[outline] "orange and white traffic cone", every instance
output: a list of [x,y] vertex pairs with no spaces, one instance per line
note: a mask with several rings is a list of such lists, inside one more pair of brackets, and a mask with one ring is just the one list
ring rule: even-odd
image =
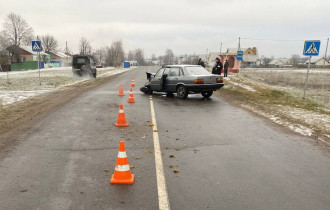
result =
[[130,89],[129,97],[128,102],[129,103],[135,103],[134,95],[133,94],[132,89]]
[[131,87],[135,87],[135,80],[133,78],[131,82]]
[[124,96],[122,84],[121,86],[120,84],[118,96]]
[[126,121],[126,119],[125,114],[123,109],[123,105],[121,104],[119,107],[119,112],[117,120],[118,121],[114,124],[118,127],[127,127],[128,125]]
[[119,150],[116,164],[114,173],[111,178],[110,180],[110,184],[133,184],[134,182],[134,174],[131,174],[128,159],[126,153],[124,141],[120,141],[119,148]]

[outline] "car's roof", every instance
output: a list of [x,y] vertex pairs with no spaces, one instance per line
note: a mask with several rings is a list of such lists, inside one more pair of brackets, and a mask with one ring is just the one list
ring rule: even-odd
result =
[[90,56],[86,55],[73,55],[74,58],[79,57],[90,58]]
[[199,68],[200,65],[190,65],[186,64],[182,64],[180,65],[166,65],[163,67],[189,67],[187,66],[191,67],[196,66],[197,67],[198,66]]

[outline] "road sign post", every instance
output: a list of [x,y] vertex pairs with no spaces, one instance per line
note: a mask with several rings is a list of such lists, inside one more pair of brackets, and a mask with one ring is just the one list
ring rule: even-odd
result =
[[311,58],[313,56],[318,56],[319,54],[320,44],[321,44],[320,40],[306,40],[305,43],[304,48],[303,55],[308,56],[309,56],[309,59],[307,72],[304,86],[303,99],[305,99],[305,97],[308,81],[309,72],[310,68]]
[[33,52],[37,52],[38,67],[39,77],[39,85],[41,85],[41,81],[40,70],[40,52],[42,48],[41,45],[41,41],[37,41],[39,40],[35,41],[32,41],[32,50]]
[[309,56],[309,61],[308,66],[307,73],[305,81],[304,88],[303,99],[305,99],[305,94],[306,92],[308,79],[310,66],[311,58],[313,56]]
[[243,59],[243,51],[237,51],[237,59],[238,61],[242,61]]

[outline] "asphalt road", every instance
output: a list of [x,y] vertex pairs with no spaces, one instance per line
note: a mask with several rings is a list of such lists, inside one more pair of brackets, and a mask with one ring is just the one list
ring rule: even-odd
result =
[[[157,122],[157,131],[153,132],[150,104],[150,97],[140,92],[138,88],[146,82],[145,72],[149,67],[142,67],[122,74],[104,85],[87,92],[63,105],[42,118],[34,122],[17,135],[17,145],[0,157],[0,209],[159,209],[156,172],[154,142],[153,136],[156,132],[159,137],[165,181],[170,209],[330,209],[330,158],[313,145],[313,140],[289,132],[240,108],[233,106],[221,97],[213,96],[209,100],[205,100],[199,95],[193,95],[184,100],[180,100],[175,97],[166,97],[161,94],[154,94],[152,98]],[[109,180],[114,171],[120,140],[125,140],[127,154],[130,164],[134,166],[131,170],[135,177],[135,183],[131,185],[110,185]],[[129,127],[119,128],[114,125],[118,115],[118,108],[120,103],[124,104],[124,109]],[[135,78],[136,86],[134,92],[136,103],[127,104],[129,86],[131,78]],[[125,97],[117,96],[119,84],[124,85]]]

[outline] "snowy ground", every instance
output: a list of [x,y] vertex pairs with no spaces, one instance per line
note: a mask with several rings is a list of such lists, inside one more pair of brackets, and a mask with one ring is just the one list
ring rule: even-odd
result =
[[[85,81],[91,79],[87,77],[73,77],[71,67],[56,67],[54,68],[48,68],[40,70],[40,83],[39,80],[39,71],[37,70],[20,71],[6,72],[0,72],[0,105],[6,105],[10,104],[38,95],[51,91],[55,90],[61,87]],[[102,77],[106,76],[115,75],[132,69],[133,68],[127,69],[116,69],[112,67],[106,67],[97,69],[97,77]]]

